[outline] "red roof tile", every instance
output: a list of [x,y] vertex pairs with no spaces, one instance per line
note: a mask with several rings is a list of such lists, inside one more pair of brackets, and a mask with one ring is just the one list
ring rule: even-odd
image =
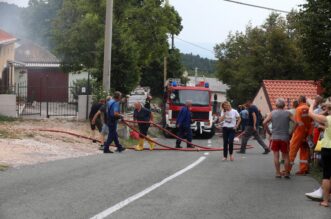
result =
[[299,99],[297,98],[301,95],[307,96],[305,97],[312,99],[318,94],[318,86],[316,82],[312,80],[264,80],[263,85],[265,89],[267,97],[269,100],[273,110],[274,108],[275,110],[275,102],[277,98],[283,98],[287,101],[290,101],[291,104],[293,100]]
[[16,41],[17,39],[13,36],[10,34],[0,29],[0,44],[2,44]]

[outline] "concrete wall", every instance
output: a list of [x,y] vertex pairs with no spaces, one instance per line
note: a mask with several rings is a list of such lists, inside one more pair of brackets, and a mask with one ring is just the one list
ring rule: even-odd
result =
[[86,79],[87,81],[88,77],[88,72],[81,72],[79,73],[69,73],[68,82],[69,86],[72,86],[75,81],[78,80]]
[[222,103],[226,101],[226,94],[224,93],[216,92],[212,92],[211,95],[211,101],[214,101],[214,94],[217,94],[217,101]]
[[77,119],[80,120],[86,120],[88,119],[88,115],[90,111],[92,104],[92,97],[93,96],[89,95],[88,106],[87,108],[87,95],[79,95],[78,98],[78,110]]
[[0,115],[11,117],[17,117],[16,104],[16,95],[7,95],[3,94],[5,95],[0,95]]
[[257,106],[261,111],[262,116],[264,116],[268,114],[269,112],[270,114],[270,110],[266,97],[266,95],[262,87],[261,87],[258,93],[254,99],[253,104]]

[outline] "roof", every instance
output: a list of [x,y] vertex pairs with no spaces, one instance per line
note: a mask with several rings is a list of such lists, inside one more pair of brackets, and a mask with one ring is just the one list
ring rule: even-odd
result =
[[28,67],[58,67],[60,66],[60,62],[58,58],[49,51],[46,49],[30,41],[24,40],[19,43],[17,48],[15,50],[15,61],[26,63],[27,68]]
[[7,44],[12,43],[18,40],[15,37],[8,33],[0,29],[0,45],[3,44]]
[[269,106],[271,109],[275,109],[275,103],[277,98],[283,98],[288,101],[292,101],[298,99],[299,96],[302,95],[306,96],[307,98],[312,99],[318,94],[318,85],[315,81],[311,80],[263,80],[263,88],[266,94],[266,96]]
[[[211,91],[215,92],[226,93],[226,92],[229,88],[229,86],[225,84],[221,81],[216,78],[204,77],[197,77],[197,82],[202,81],[208,82],[209,83],[209,87]],[[188,77],[190,82],[195,82],[195,78],[194,76],[190,76]]]

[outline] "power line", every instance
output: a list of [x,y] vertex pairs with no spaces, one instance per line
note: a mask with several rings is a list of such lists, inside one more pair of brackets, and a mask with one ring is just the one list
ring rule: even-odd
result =
[[192,43],[188,41],[187,41],[175,36],[175,38],[181,41],[196,47],[207,51],[212,53],[214,56],[214,51],[211,50],[207,48],[205,48],[201,46],[194,43]]
[[267,7],[262,6],[246,3],[241,2],[230,0],[223,0],[225,1],[237,4],[248,6],[262,9],[273,11],[284,13],[288,13],[287,14],[291,12],[283,10]]

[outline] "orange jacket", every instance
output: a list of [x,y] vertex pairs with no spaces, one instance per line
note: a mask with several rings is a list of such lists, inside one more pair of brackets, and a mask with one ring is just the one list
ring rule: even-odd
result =
[[295,132],[295,133],[299,132],[300,134],[304,134],[304,133],[308,135],[312,133],[313,128],[312,124],[313,120],[309,117],[308,113],[309,109],[308,105],[305,103],[300,103],[298,107],[296,109],[294,120],[298,123]]

